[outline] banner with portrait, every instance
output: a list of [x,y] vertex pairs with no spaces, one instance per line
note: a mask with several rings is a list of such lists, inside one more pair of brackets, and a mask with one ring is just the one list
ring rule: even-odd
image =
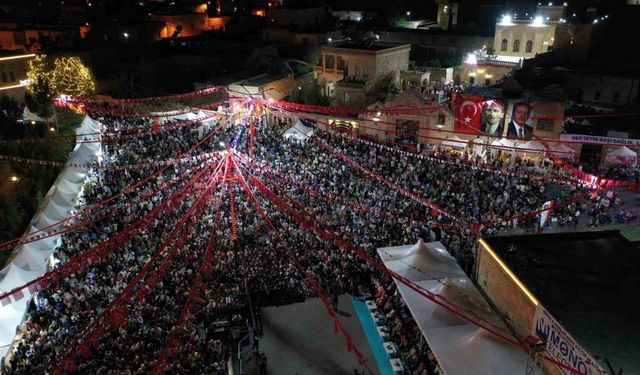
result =
[[514,139],[525,141],[530,141],[534,135],[534,119],[535,115],[534,110],[534,103],[532,103],[515,99],[517,100],[509,100],[507,107],[504,131],[504,137]]
[[480,131],[481,135],[485,135],[498,137],[502,137],[504,132],[505,114],[505,106],[503,101],[494,99],[486,99],[481,104]]

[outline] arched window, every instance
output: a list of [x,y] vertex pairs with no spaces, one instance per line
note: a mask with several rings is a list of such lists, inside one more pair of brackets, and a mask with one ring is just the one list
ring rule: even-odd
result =
[[533,42],[530,40],[529,39],[526,43],[526,51],[527,53],[531,53],[532,51]]
[[503,39],[501,43],[501,51],[507,51],[507,47],[508,43],[507,39]]
[[517,38],[515,41],[514,39],[513,46],[513,52],[519,52],[520,46],[520,42]]

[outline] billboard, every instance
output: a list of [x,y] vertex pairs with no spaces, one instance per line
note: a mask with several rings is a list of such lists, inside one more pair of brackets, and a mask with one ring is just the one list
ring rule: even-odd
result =
[[490,98],[485,98],[481,96],[469,96],[459,95],[457,98],[457,107],[454,131],[458,133],[477,135],[479,134],[500,137],[504,134],[505,106],[503,101]]
[[532,103],[518,100],[509,100],[507,108],[504,133],[504,137],[514,139],[528,141],[532,139],[534,134],[534,129],[533,125],[534,121],[534,107]]
[[[605,373],[599,365],[544,308],[540,303],[536,308],[533,324],[533,334],[546,344],[546,355],[566,366],[576,369],[582,373],[588,375],[604,375]],[[567,369],[557,366],[563,375],[575,375],[575,373]]]

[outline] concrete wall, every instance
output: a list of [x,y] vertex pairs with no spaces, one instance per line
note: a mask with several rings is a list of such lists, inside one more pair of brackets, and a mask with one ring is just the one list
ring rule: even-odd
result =
[[501,313],[504,314],[510,324],[517,334],[524,337],[530,336],[535,314],[536,306],[526,295],[513,279],[490,253],[483,241],[479,241],[476,257],[476,277],[477,283],[480,288],[488,297]]
[[[554,45],[556,24],[548,24],[538,27],[531,26],[530,24],[516,24],[507,26],[496,24],[493,46],[496,55],[514,56],[526,58],[532,58],[538,53],[546,52]],[[526,46],[528,41],[532,41],[532,48],[531,52],[526,52]],[[514,51],[514,43],[517,39],[520,43],[519,51]],[[502,50],[502,40],[507,39],[506,51]]]

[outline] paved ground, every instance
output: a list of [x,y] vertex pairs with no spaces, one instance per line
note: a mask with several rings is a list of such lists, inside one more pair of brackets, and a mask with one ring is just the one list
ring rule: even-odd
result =
[[[301,303],[284,306],[266,308],[262,310],[263,329],[265,334],[260,341],[260,349],[266,354],[268,361],[268,375],[343,375],[352,375],[355,369],[362,371],[353,354],[347,351],[344,338],[341,334],[334,334],[333,322],[328,316],[324,307],[318,298],[313,298]],[[352,335],[354,343],[365,356],[369,365],[375,373],[379,373],[378,368],[350,299],[346,295],[340,297],[339,308],[340,317],[348,332]],[[260,374],[255,360],[253,358],[247,365],[247,375]]]

